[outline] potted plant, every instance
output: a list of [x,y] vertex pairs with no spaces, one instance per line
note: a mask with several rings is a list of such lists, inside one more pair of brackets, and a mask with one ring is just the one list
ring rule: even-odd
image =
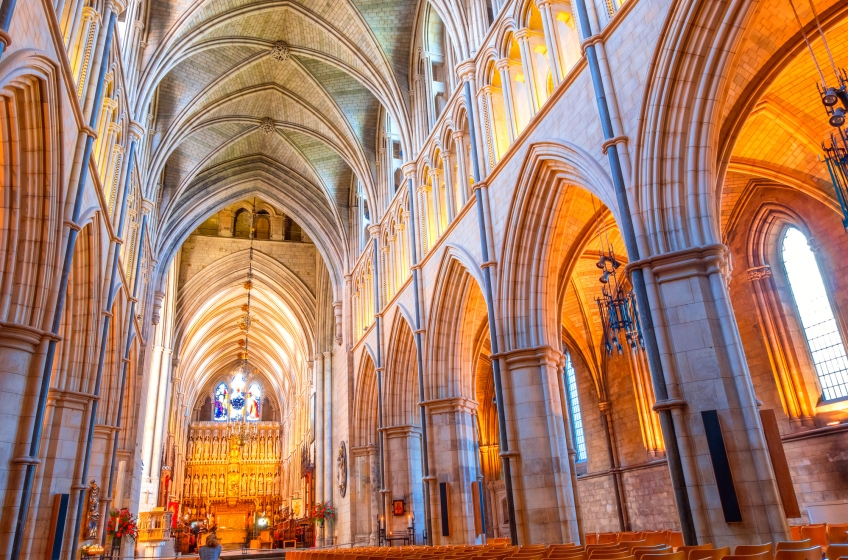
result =
[[313,506],[311,519],[323,527],[326,520],[335,518],[336,510],[329,502],[319,502]]
[[112,538],[112,549],[120,548],[123,537],[127,536],[133,539],[137,538],[138,532],[137,520],[126,507],[119,510],[114,510],[110,512],[110,518],[107,527],[107,535]]

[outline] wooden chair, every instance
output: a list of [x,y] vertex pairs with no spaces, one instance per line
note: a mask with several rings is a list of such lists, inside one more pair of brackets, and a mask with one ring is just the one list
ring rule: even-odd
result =
[[652,532],[646,532],[642,534],[645,540],[647,545],[658,545],[660,544],[669,545],[669,539],[668,532],[664,531],[656,531]]
[[801,540],[800,526],[795,525],[791,525],[793,526],[790,526],[790,531],[791,539],[794,540]]
[[631,553],[637,560],[642,560],[645,555],[655,555],[671,553],[674,551],[669,547],[661,546],[659,547],[637,547],[632,550]]
[[787,549],[779,550],[775,555],[774,560],[822,560],[822,552],[821,547],[817,546],[812,547],[801,549]]
[[[741,555],[737,554],[724,556],[723,560],[772,560],[771,550],[763,552],[750,554],[745,554]],[[752,546],[750,545],[739,545],[742,546]],[[753,546],[759,546],[758,544]],[[770,542],[769,545],[770,548]]]
[[641,560],[687,560],[686,555],[683,551],[679,551],[675,552],[654,554],[646,554],[641,557]]
[[648,546],[647,541],[643,540],[638,540],[634,541],[622,541],[617,544],[622,547],[631,552],[634,548]]
[[748,545],[739,545],[734,548],[734,556],[747,556],[766,553],[770,556],[772,555],[772,543],[764,543],[766,544]]
[[680,547],[684,546],[685,544],[683,539],[682,532],[678,531],[667,531],[667,544],[676,550]]
[[611,560],[615,558],[623,558],[626,556],[630,556],[630,553],[625,550],[610,550],[596,549],[588,553],[586,557],[590,560]]
[[775,544],[775,555],[778,551],[785,550],[793,550],[804,549],[812,547],[814,543],[811,543],[810,539],[803,539],[805,540],[793,541],[780,541]]
[[811,546],[820,546],[825,553],[826,553],[829,543],[828,539],[827,526],[824,524],[801,526],[800,530],[801,538],[809,540],[811,542]]
[[616,533],[598,533],[597,538],[597,544],[613,544],[617,542]]
[[597,544],[597,533],[586,533],[585,536],[585,543],[586,545],[593,544]]
[[730,556],[730,548],[728,547],[717,549],[696,549],[689,552],[688,560],[721,560],[726,556]]
[[848,544],[838,543],[831,543],[825,553],[827,560],[838,560],[843,557],[848,557]]
[[706,543],[701,545],[679,546],[675,550],[679,552],[683,551],[687,559],[689,554],[693,550],[708,550],[713,549],[713,545],[710,543]]
[[629,541],[642,540],[639,534],[635,532],[618,532],[617,535],[617,542],[625,541]]

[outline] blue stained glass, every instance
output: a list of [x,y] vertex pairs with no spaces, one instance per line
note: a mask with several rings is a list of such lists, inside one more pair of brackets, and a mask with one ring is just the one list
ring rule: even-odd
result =
[[226,421],[228,414],[228,392],[227,385],[222,382],[215,388],[215,398],[213,416],[213,420],[218,421]]
[[587,460],[587,453],[581,411],[578,396],[576,380],[576,376],[571,359],[570,354],[566,353],[565,377],[566,389],[568,394],[569,408],[573,429],[574,443],[577,454],[577,462]]

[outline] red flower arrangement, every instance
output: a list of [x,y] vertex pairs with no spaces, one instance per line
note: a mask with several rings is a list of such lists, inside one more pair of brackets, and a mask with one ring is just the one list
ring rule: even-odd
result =
[[115,539],[121,539],[125,536],[135,539],[138,534],[138,530],[137,519],[133,517],[128,508],[123,508],[119,510],[114,510],[110,512],[110,518],[107,527],[107,535]]
[[334,519],[336,514],[336,509],[328,502],[319,502],[312,508],[312,520],[318,522],[322,522],[328,519]]

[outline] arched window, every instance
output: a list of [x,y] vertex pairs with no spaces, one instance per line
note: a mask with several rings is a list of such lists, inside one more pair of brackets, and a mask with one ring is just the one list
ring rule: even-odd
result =
[[258,421],[261,417],[260,413],[261,397],[261,389],[258,383],[255,382],[250,385],[246,396],[245,409],[244,413],[246,421]]
[[234,377],[231,383],[230,409],[230,418],[233,420],[240,420],[243,418],[246,401],[244,392],[245,386],[245,381],[244,377],[241,373],[237,373]]
[[249,238],[251,225],[251,212],[243,208],[237,211],[234,218],[233,236],[239,238]]
[[255,226],[255,238],[261,240],[266,240],[270,239],[270,221],[268,213],[264,211],[260,211],[257,215]]
[[229,392],[226,383],[222,382],[217,385],[214,393],[215,399],[213,413],[213,421],[226,421],[228,416],[229,402]]
[[570,418],[573,429],[574,444],[577,454],[577,461],[583,461],[587,460],[587,454],[580,406],[578,396],[575,370],[574,370],[570,354],[566,352],[566,361],[564,371]]
[[844,344],[824,282],[815,255],[811,249],[805,234],[792,226],[785,232],[782,244],[782,260],[809,350],[822,390],[824,402],[848,397],[848,359]]

